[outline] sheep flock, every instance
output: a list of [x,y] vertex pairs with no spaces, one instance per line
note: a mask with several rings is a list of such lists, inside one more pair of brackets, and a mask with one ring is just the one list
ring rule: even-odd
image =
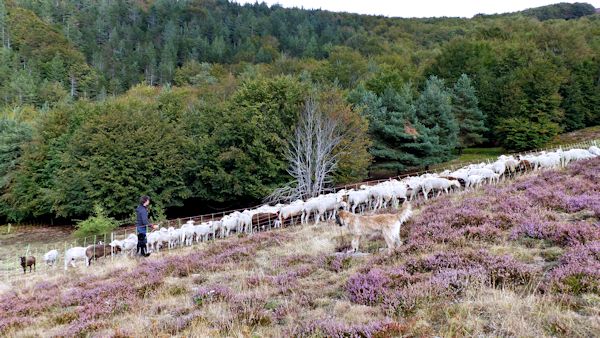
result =
[[[228,237],[233,233],[250,233],[297,224],[315,224],[334,220],[338,209],[361,214],[387,208],[397,208],[402,202],[419,198],[425,199],[461,190],[475,190],[483,184],[494,184],[520,173],[560,168],[573,161],[592,158],[600,156],[600,151],[595,142],[587,149],[578,149],[545,151],[535,154],[511,156],[501,155],[494,162],[471,164],[456,170],[447,170],[437,173],[428,173],[396,179],[392,178],[378,183],[366,183],[352,189],[342,189],[305,200],[297,200],[287,204],[263,205],[253,209],[231,212],[219,218],[212,217],[206,221],[203,216],[191,219],[179,227],[163,227],[147,234],[147,251],[159,253],[161,249],[171,249],[213,239]],[[87,246],[77,246],[64,250],[64,269],[68,270],[69,266],[74,267],[76,262],[83,261],[88,267],[93,260],[102,257],[120,255],[135,255],[137,247],[137,235],[132,233],[119,240],[113,238],[108,244],[100,243]],[[59,251],[53,248],[43,256],[43,261],[49,266],[55,266],[59,257]],[[35,264],[35,257],[29,257],[21,262],[23,269]]]

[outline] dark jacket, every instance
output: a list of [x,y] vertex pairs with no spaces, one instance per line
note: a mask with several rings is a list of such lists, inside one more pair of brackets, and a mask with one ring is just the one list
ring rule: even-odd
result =
[[138,233],[141,233],[146,234],[147,230],[147,227],[151,225],[150,224],[148,217],[148,213],[147,208],[141,205],[139,205],[136,209],[137,218],[136,223],[136,228]]

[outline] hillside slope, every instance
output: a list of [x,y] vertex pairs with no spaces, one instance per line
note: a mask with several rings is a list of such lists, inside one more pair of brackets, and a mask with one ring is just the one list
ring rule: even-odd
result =
[[334,254],[348,245],[341,229],[330,224],[291,228],[205,244],[184,254],[156,257],[139,263],[127,260],[67,275],[57,273],[42,282],[29,280],[23,288],[4,292],[0,297],[0,332],[4,335],[32,335],[36,336],[98,334],[102,336],[197,335],[226,336],[250,335],[267,336],[325,336],[354,335],[367,336],[422,335],[561,336],[596,336],[600,330],[598,314],[600,310],[600,184],[600,158],[572,163],[567,169],[523,176],[509,183],[485,187],[477,191],[444,196],[429,203],[418,202],[416,216],[400,230],[404,245],[391,256],[378,253],[383,241],[362,240],[361,249],[372,254],[365,256]]

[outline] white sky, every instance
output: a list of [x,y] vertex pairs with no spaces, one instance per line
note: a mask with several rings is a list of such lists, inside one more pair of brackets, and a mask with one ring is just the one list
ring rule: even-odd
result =
[[[511,12],[562,2],[586,2],[600,9],[600,0],[582,0],[576,1],[558,0],[445,0],[365,0],[264,0],[269,6],[277,3],[284,7],[295,7],[307,9],[319,9],[337,12],[345,12],[388,16],[393,17],[465,17],[469,18],[480,13],[491,14]],[[256,1],[233,0],[239,3],[253,3]]]

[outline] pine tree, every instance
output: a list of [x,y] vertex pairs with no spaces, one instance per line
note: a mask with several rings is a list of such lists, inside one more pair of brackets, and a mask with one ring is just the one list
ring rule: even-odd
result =
[[458,145],[458,135],[459,129],[457,121],[452,114],[451,95],[446,89],[443,81],[435,76],[430,76],[426,82],[425,87],[418,99],[416,103],[417,116],[426,128],[430,129],[433,134],[438,137],[439,144],[436,145],[431,160],[434,162],[442,162],[452,158],[452,152]]
[[458,123],[459,127],[459,148],[463,148],[479,144],[485,141],[483,134],[488,130],[485,126],[485,116],[478,106],[478,99],[470,79],[466,74],[462,74],[455,84],[452,93],[452,112]]
[[425,126],[418,121],[412,95],[412,90],[410,84],[404,85],[400,93],[388,86],[380,98],[373,92],[368,91],[361,85],[351,94],[349,99],[363,108],[363,112],[369,119],[369,129],[373,142],[370,152],[374,157],[373,167],[377,169],[389,169],[400,171],[416,167],[425,166],[432,163],[432,155],[434,151],[434,145],[439,143],[436,136],[431,133]]

